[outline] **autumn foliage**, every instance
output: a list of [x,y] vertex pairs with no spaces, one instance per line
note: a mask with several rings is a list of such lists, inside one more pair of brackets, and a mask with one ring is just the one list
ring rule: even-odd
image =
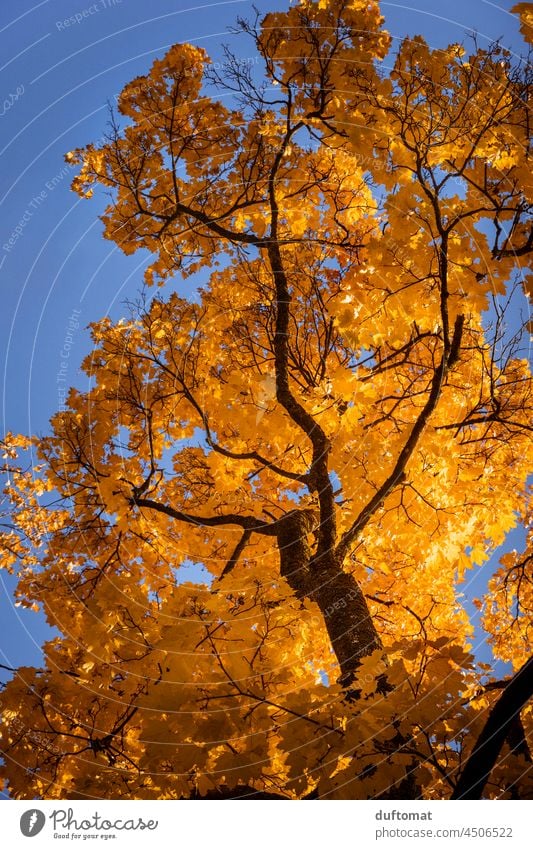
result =
[[[286,11],[238,24],[263,63],[253,65],[227,52],[225,68],[217,71],[201,48],[179,44],[123,89],[106,143],[67,154],[77,170],[72,187],[83,197],[105,188],[104,234],[128,254],[147,251],[146,283],[162,287],[151,300],[146,296],[118,323],[106,318],[92,324],[93,351],[83,364],[89,388],[72,391],[44,438],[7,437],[3,566],[17,571],[20,603],[41,609],[61,635],[45,644],[43,668],[21,668],[1,692],[3,775],[15,798],[127,797],[450,798],[491,711],[507,688],[473,654],[472,626],[462,603],[461,582],[484,564],[518,522],[531,525],[526,478],[531,460],[532,386],[517,303],[532,286],[524,268],[533,249],[530,131],[530,67],[498,45],[432,48],[419,36],[403,40],[394,57],[377,1],[305,0]],[[525,552],[505,554],[480,607],[493,655],[521,669],[531,656],[531,539]],[[530,797],[532,715],[525,688],[478,790],[488,797]],[[526,38],[531,4],[519,3]]]

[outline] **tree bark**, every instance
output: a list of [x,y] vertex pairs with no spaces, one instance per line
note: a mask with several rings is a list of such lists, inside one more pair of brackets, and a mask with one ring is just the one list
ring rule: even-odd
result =
[[299,598],[306,597],[315,602],[320,609],[330,640],[341,670],[340,682],[347,687],[352,683],[360,659],[382,646],[372,620],[364,594],[353,576],[343,570],[333,550],[313,557],[307,541],[307,535],[313,530],[317,520],[313,510],[294,510],[277,522],[277,536],[280,555],[280,572]]

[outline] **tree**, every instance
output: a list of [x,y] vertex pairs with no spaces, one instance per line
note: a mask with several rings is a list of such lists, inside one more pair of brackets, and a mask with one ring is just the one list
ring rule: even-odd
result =
[[[66,158],[80,169],[72,187],[85,198],[103,185],[111,196],[103,217],[106,235],[127,253],[148,250],[147,284],[190,279],[200,286],[190,298],[173,291],[134,303],[129,319],[93,323],[94,349],[83,365],[91,386],[69,393],[67,408],[52,419],[50,434],[27,443],[7,437],[8,453],[36,451],[35,469],[11,468],[9,524],[3,535],[4,567],[18,570],[20,604],[41,606],[61,635],[44,645],[44,668],[21,669],[2,691],[4,775],[15,797],[115,797],[450,798],[501,689],[511,688],[513,714],[483,783],[487,797],[529,795],[531,709],[513,679],[497,682],[471,652],[472,627],[461,603],[460,583],[468,569],[479,568],[527,509],[527,473],[531,450],[532,382],[523,346],[525,328],[514,307],[521,287],[532,288],[521,267],[533,248],[529,139],[530,66],[499,46],[431,50],[420,36],[405,39],[387,73],[390,42],[376,1],[306,0],[287,11],[238,25],[254,42],[266,76],[227,51],[224,70],[215,70],[201,49],[180,43],[124,88],[105,144],[73,151]],[[506,555],[484,604],[484,623],[496,654],[520,668],[531,652],[531,585],[526,556]]]

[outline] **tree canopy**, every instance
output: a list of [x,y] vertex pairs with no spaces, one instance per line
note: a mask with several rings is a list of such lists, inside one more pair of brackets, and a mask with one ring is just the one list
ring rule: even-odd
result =
[[[18,602],[41,609],[61,635],[45,644],[43,668],[22,668],[0,693],[3,778],[16,798],[227,798],[425,798],[530,796],[532,709],[527,705],[532,633],[531,530],[526,552],[505,554],[480,607],[494,658],[510,662],[518,675],[497,681],[472,651],[473,628],[462,603],[461,583],[470,570],[479,569],[519,521],[532,528],[527,480],[532,454],[532,380],[524,346],[528,329],[515,304],[533,289],[524,268],[533,249],[530,137],[531,67],[500,45],[456,44],[433,50],[420,35],[404,39],[394,56],[379,5],[375,0],[304,0],[285,11],[237,24],[261,60],[253,64],[227,51],[223,68],[191,44],[178,44],[123,89],[105,141],[66,154],[78,171],[72,186],[84,198],[105,187],[104,234],[127,254],[149,251],[146,284],[162,287],[132,305],[127,318],[92,324],[93,350],[82,365],[91,387],[72,390],[44,437],[5,437],[5,487],[2,566],[18,573]],[[483,744],[484,726],[492,709],[502,739]],[[524,36],[530,38],[531,3],[519,3]],[[186,297],[184,279],[198,287]]]

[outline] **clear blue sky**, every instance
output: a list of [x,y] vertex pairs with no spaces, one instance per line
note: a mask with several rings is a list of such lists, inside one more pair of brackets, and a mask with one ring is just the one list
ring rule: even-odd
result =
[[[178,40],[201,44],[216,61],[224,41],[245,57],[248,45],[227,32],[237,16],[254,16],[250,0],[195,4],[195,0],[65,0],[4,0],[0,7],[1,77],[0,130],[0,195],[1,217],[0,251],[2,387],[2,431],[42,433],[61,402],[57,375],[68,319],[76,309],[81,323],[70,352],[68,382],[80,383],[79,364],[89,348],[86,325],[108,313],[117,319],[122,311],[122,300],[135,297],[141,284],[144,256],[123,257],[111,242],[102,240],[98,201],[80,201],[69,189],[71,175],[62,158],[65,152],[101,137],[106,125],[108,101],[112,101],[126,81],[146,71],[153,60]],[[463,40],[465,30],[476,30],[481,44],[500,36],[510,48],[519,46],[517,21],[509,12],[515,0],[446,0],[411,0],[405,4],[383,1],[382,6],[392,36],[422,33],[433,47]],[[47,631],[40,616],[13,608],[11,593],[14,583],[0,571],[0,661],[14,666],[39,663],[39,649]],[[286,8],[282,0],[255,0],[261,11]],[[482,594],[484,577],[464,589],[468,597]]]

